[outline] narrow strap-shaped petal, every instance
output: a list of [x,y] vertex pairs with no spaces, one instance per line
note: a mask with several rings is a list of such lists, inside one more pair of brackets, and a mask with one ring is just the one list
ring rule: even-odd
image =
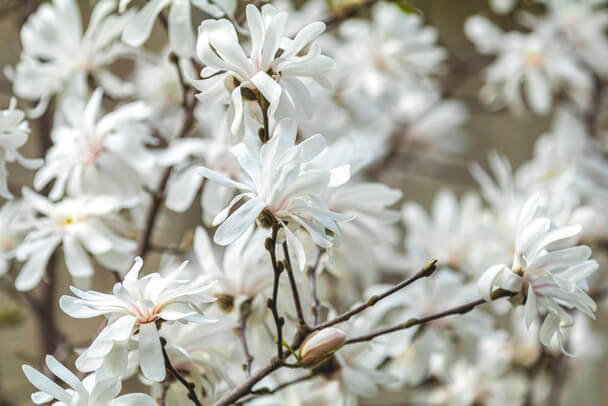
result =
[[139,347],[140,363],[143,375],[154,382],[162,382],[165,378],[165,365],[161,347],[160,338],[156,326],[152,323],[147,323],[140,325],[139,336]]

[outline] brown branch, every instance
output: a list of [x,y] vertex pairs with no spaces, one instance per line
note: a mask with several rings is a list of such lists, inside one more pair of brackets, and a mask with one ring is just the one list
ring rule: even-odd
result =
[[168,355],[165,348],[166,342],[164,339],[161,339],[161,347],[165,363],[165,367],[171,374],[174,377],[187,389],[188,393],[188,398],[197,406],[202,406],[202,405],[198,398],[194,389],[195,385],[192,383],[187,381],[172,364]]
[[241,305],[240,312],[239,335],[243,352],[245,358],[245,362],[244,367],[247,376],[251,376],[251,370],[253,359],[249,350],[246,334],[247,330],[247,322],[250,312],[251,301],[247,300]]
[[280,384],[273,389],[263,388],[259,390],[254,390],[248,397],[244,398],[237,403],[237,405],[241,405],[259,397],[274,394],[286,388],[309,380],[316,376],[313,372],[308,374]]
[[275,224],[272,229],[272,237],[266,239],[265,246],[269,253],[274,273],[273,287],[272,292],[272,298],[267,299],[267,306],[271,311],[275,322],[277,333],[277,355],[279,358],[283,358],[283,345],[282,330],[285,320],[279,316],[277,305],[278,305],[278,292],[280,275],[283,270],[283,263],[277,262],[276,255],[276,245],[277,235],[280,228],[279,224]]
[[[164,200],[164,196],[173,167],[172,166],[165,169],[158,184],[156,191],[152,196],[152,201],[148,210],[144,228],[140,238],[136,252],[136,256],[144,257],[151,248],[152,235]],[[185,112],[183,124],[176,138],[183,138],[190,132],[193,127],[195,122],[194,115],[194,110],[197,100],[192,93],[190,87],[186,82],[178,62],[178,58],[172,55],[170,60],[174,63],[178,73],[183,92],[182,106]]]
[[[478,306],[487,302],[483,299],[478,299],[478,300],[465,304],[434,314],[419,318],[414,318],[410,319],[404,323],[378,330],[365,335],[349,339],[345,343],[345,345],[369,341],[377,337],[427,323],[445,317],[458,314],[465,314],[471,311]],[[497,290],[492,295],[492,301],[501,298],[515,296],[514,292],[502,290]]]
[[437,260],[434,260],[429,263],[421,270],[410,278],[407,279],[394,286],[383,293],[379,295],[375,295],[371,297],[364,303],[322,324],[316,325],[312,328],[312,331],[320,330],[346,321],[355,315],[362,312],[368,308],[374,305],[381,300],[408,286],[419,279],[431,276],[436,269]]
[[287,242],[286,241],[281,245],[283,245],[284,259],[285,268],[287,271],[289,281],[292,292],[292,295],[297,316],[298,320],[298,327],[304,333],[308,332],[310,329],[304,317],[298,290],[296,282],[293,273]]
[[323,253],[323,249],[319,248],[315,262],[313,266],[308,269],[308,275],[310,279],[312,302],[312,306],[311,311],[313,319],[313,325],[317,325],[318,323],[320,304],[318,297],[317,280],[317,272],[320,262],[321,257]]

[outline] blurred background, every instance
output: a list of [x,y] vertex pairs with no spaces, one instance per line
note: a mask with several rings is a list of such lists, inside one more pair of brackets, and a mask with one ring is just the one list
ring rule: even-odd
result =
[[[478,54],[462,32],[465,18],[475,13],[487,14],[505,30],[515,25],[512,16],[497,16],[490,11],[487,0],[412,0],[408,2],[422,13],[426,22],[439,30],[439,43],[447,49],[450,55],[446,68],[447,73],[441,78],[443,88],[448,89],[450,96],[465,102],[470,108],[470,118],[465,127],[470,138],[469,149],[461,156],[441,165],[431,162],[419,161],[412,164],[401,160],[391,163],[391,170],[383,173],[382,181],[403,191],[405,200],[414,200],[428,206],[437,191],[446,185],[459,194],[476,186],[468,172],[469,163],[476,160],[486,167],[487,152],[497,150],[509,157],[514,168],[524,161],[531,158],[535,139],[549,128],[549,120],[532,115],[527,119],[516,118],[507,110],[489,112],[480,105],[477,96],[481,81],[480,73],[488,60]],[[44,353],[44,335],[37,327],[37,320],[21,297],[0,290],[0,406],[27,404],[33,388],[25,379],[20,368],[23,363],[40,366],[39,354]],[[0,0],[0,66],[17,64],[20,52],[19,28],[26,16],[35,8],[37,2],[28,0]],[[74,321],[55,307],[54,311],[61,334],[77,346],[88,344],[98,331],[100,319]],[[190,222],[200,219],[196,203],[190,213],[177,215],[164,210],[161,218],[163,234],[154,237],[161,241],[172,241],[171,230],[179,230]],[[562,405],[608,405],[608,388],[602,384],[602,377],[608,375],[608,359],[604,359],[601,375],[589,379],[597,379],[596,391],[583,401],[563,398]],[[31,184],[33,171],[26,171],[15,165],[9,165],[11,184]],[[115,280],[108,272],[96,272],[94,284],[100,292],[110,290]],[[399,394],[384,394],[381,398],[364,403],[370,405],[403,405],[403,397]],[[0,74],[0,108],[7,108],[10,99],[12,85]],[[55,298],[66,293],[70,280],[64,269],[58,269]],[[32,125],[32,136],[23,153],[27,156],[38,156],[38,129]],[[606,306],[599,305],[598,322],[608,329]],[[91,6],[88,0],[80,0],[84,20],[90,14]]]

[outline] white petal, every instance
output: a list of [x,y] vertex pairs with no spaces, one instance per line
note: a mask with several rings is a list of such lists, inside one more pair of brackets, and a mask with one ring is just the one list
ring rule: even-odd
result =
[[482,275],[477,282],[478,290],[483,299],[488,302],[492,301],[491,294],[494,288],[496,280],[508,268],[502,264],[497,264],[499,265],[494,265],[487,269]]
[[48,394],[61,401],[68,405],[72,404],[71,403],[72,397],[62,388],[47,377],[38,371],[28,365],[23,365],[22,369],[28,380],[38,389],[43,392]]
[[549,313],[546,317],[541,326],[539,334],[540,340],[543,345],[549,346],[552,338],[559,327],[560,322],[560,318],[557,314],[553,313]]
[[165,378],[165,366],[164,359],[161,347],[160,338],[156,327],[154,323],[146,323],[139,326],[139,352],[141,369],[144,376],[154,382],[162,382]]
[[527,300],[525,306],[525,323],[527,328],[530,328],[531,324],[536,320],[538,313],[537,305],[536,296],[532,287],[532,284],[530,284],[528,290],[527,296]]
[[185,58],[190,57],[194,50],[194,35],[192,30],[191,11],[189,1],[174,1],[170,9],[168,21],[169,25],[169,40],[172,48],[175,52],[178,55]]
[[30,257],[23,266],[15,282],[15,286],[18,291],[28,291],[34,288],[41,280],[50,257],[55,250],[58,243],[58,241],[54,239],[48,239],[48,244],[37,253],[30,256]]
[[110,406],[157,406],[157,402],[153,398],[148,395],[140,393],[133,393],[129,394],[123,395],[115,399],[110,403]]
[[130,20],[122,34],[123,41],[132,46],[137,47],[143,44],[148,39],[155,21],[162,9],[168,5],[171,0],[151,0]]
[[66,265],[70,273],[73,277],[84,278],[92,276],[94,272],[93,267],[88,256],[82,247],[79,240],[73,235],[69,234],[63,237],[63,248]]
[[251,199],[246,202],[227,218],[218,228],[214,236],[214,241],[220,245],[228,245],[237,239],[250,225],[254,223],[257,217],[267,204],[259,199]]

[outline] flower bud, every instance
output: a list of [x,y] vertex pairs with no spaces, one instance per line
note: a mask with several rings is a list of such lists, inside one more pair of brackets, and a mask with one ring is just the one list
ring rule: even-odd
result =
[[308,336],[303,343],[300,349],[300,365],[307,367],[313,367],[341,348],[344,344],[346,340],[346,334],[340,329],[330,327],[325,329],[315,332]]

